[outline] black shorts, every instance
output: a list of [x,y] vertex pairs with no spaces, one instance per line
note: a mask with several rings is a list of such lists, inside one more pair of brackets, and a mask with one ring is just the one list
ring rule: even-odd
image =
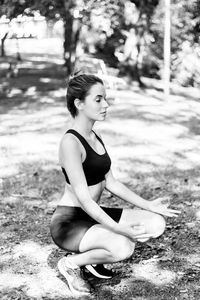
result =
[[[80,242],[87,230],[92,226],[99,223],[89,216],[83,209],[79,207],[63,206],[58,206],[53,215],[51,221],[50,229],[52,238],[56,245],[62,249],[73,252],[79,252],[79,248]],[[123,209],[121,208],[110,208],[100,206],[114,221],[119,222]]]

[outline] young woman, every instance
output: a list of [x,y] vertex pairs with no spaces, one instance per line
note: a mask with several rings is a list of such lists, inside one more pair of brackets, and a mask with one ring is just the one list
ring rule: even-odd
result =
[[[170,209],[159,200],[148,201],[138,196],[123,184],[113,177],[111,161],[100,135],[93,130],[94,123],[105,119],[108,107],[104,85],[101,79],[92,75],[79,75],[69,81],[67,92],[67,107],[73,118],[72,126],[65,134],[61,140],[59,152],[59,159],[66,181],[66,185],[64,194],[52,217],[51,226],[51,234],[54,241],[59,247],[74,254],[60,259],[58,263],[58,269],[66,279],[70,289],[74,293],[82,293],[89,292],[89,285],[80,277],[80,267],[85,267],[98,277],[109,278],[113,275],[102,265],[113,263],[127,259],[133,254],[136,241],[146,241],[150,238],[155,238],[161,235],[165,229],[165,220],[162,215],[171,217],[178,215],[178,211]],[[104,189],[132,204],[134,209],[112,208],[101,207],[98,202]]]

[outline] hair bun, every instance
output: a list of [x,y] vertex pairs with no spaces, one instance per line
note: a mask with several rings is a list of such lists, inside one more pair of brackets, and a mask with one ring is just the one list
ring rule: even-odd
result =
[[69,76],[69,80],[70,80],[80,75],[84,75],[84,72],[82,70],[78,70],[76,71]]

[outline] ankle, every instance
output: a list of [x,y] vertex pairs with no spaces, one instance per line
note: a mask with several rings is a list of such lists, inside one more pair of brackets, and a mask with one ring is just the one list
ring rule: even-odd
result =
[[79,268],[79,266],[75,263],[73,258],[71,256],[69,257],[65,257],[65,265],[70,268],[75,269]]

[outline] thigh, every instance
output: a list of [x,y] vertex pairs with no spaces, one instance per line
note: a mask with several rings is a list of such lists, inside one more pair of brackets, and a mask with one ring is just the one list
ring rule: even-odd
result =
[[70,224],[63,222],[62,223],[58,222],[54,222],[51,226],[51,235],[54,242],[58,247],[64,250],[72,252],[79,252],[79,246],[80,242],[85,234],[89,228],[93,226],[93,223],[87,221],[83,221],[79,220],[81,221],[71,222]]
[[[79,207],[58,206],[52,218],[51,223],[50,230],[51,228],[51,234],[52,238],[56,245],[65,250],[75,252],[79,252],[79,244],[86,232],[94,225],[98,222],[91,217],[83,210]],[[101,207],[114,221],[119,222],[122,212],[122,208],[115,208]]]
[[145,228],[147,233],[152,233],[152,236],[156,236],[161,234],[164,230],[166,225],[164,217],[156,213],[135,207],[134,209],[123,209],[123,210],[119,223],[134,224],[134,222],[139,222],[143,224]]
[[80,242],[79,249],[80,252],[83,252],[95,249],[102,249],[107,250],[113,252],[118,251],[122,247],[126,247],[130,248],[131,246],[134,250],[134,245],[128,238],[124,236],[111,231],[102,225],[100,224],[95,224],[87,230],[82,239]]
[[79,207],[75,207],[59,206],[56,210],[52,217],[50,229],[52,238],[56,245],[62,249],[67,251],[78,252],[79,250],[79,244],[82,238],[88,229],[95,224],[95,221],[91,218]]
[[154,218],[155,213],[142,209],[141,209],[137,207],[132,208],[134,209],[124,208],[121,217],[119,221],[119,223],[126,223],[131,224],[135,222],[140,222],[144,224],[149,224],[147,223],[151,222],[152,218]]
[[[124,236],[115,233],[111,231],[104,226],[100,224],[97,223],[90,227],[84,235],[80,243],[79,247],[79,251],[82,252],[88,251],[88,250],[100,248],[101,249],[107,249],[112,247],[114,243],[118,243],[119,241],[124,242],[130,243],[130,240]],[[119,222],[122,214],[123,210],[122,208],[114,208],[101,206],[101,207],[115,222]]]

